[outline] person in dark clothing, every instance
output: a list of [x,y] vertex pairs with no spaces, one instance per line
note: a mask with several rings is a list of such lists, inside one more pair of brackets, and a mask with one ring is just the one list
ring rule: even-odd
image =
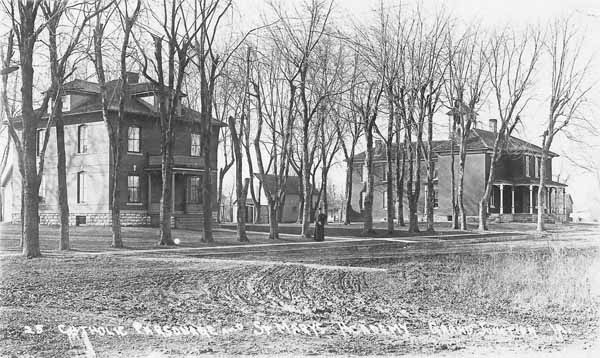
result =
[[326,216],[321,210],[321,208],[319,208],[319,212],[315,225],[315,231],[314,240],[317,241],[324,241],[324,226],[326,222]]

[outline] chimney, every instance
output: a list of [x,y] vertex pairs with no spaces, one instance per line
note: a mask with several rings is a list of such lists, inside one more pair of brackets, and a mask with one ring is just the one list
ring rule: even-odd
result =
[[497,131],[497,119],[489,119],[489,130],[492,132],[496,133]]
[[131,72],[127,71],[126,73],[127,83],[130,84],[137,84],[139,81],[139,73],[135,72]]

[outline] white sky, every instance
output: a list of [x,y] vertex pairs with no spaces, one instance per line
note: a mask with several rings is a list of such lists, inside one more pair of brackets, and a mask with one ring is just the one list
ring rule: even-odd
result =
[[[594,65],[590,73],[596,82],[600,80],[600,60],[597,53],[600,49],[600,0],[492,0],[421,0],[419,3],[425,11],[433,13],[442,6],[460,21],[481,23],[484,27],[497,28],[508,26],[539,25],[544,26],[557,17],[572,16],[573,23],[581,27],[586,37],[583,53],[584,59],[593,57]],[[568,140],[562,135],[557,138],[552,149],[562,156],[554,160],[554,174],[561,174],[561,182],[566,177],[569,185],[568,192],[573,196],[575,210],[588,210],[593,212],[594,216],[600,218],[600,137],[587,130],[573,128],[572,132],[581,141],[578,143]],[[548,90],[543,73],[537,73],[532,101],[523,114],[525,122],[516,135],[539,145],[544,121],[547,113],[546,104]],[[335,3],[334,20],[343,22],[364,21],[372,15],[371,11],[379,5],[379,0],[339,0]],[[242,0],[235,3],[242,16],[242,22],[255,23],[259,21],[261,12],[269,6],[266,0]],[[590,95],[590,102],[587,107],[588,118],[600,128],[600,121],[595,119],[600,112],[600,86],[597,86]],[[340,191],[343,187],[343,165],[338,165],[333,171],[331,179]],[[497,117],[493,107],[485,106],[480,112],[479,121],[487,127],[487,119]],[[300,1],[286,0],[279,0],[286,5],[298,4]],[[447,122],[447,118],[439,117],[438,122],[441,127]],[[399,1],[383,1],[388,5],[397,5]],[[410,6],[418,3],[415,1],[403,1]],[[445,130],[440,129],[437,137],[445,135]],[[590,172],[584,168],[596,167]],[[567,155],[574,160],[566,160]]]

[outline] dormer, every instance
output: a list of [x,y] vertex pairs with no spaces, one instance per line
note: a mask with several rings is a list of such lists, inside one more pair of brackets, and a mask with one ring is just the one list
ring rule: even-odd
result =
[[[62,96],[62,112],[69,112],[71,111],[72,103],[72,95],[68,94],[66,94]],[[48,104],[47,113],[51,114],[54,107],[54,101],[52,97],[51,97]]]

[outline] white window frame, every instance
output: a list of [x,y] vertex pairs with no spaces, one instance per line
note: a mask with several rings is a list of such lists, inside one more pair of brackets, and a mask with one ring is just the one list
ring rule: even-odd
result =
[[[133,125],[128,127],[127,136],[127,152],[132,153],[141,153],[141,129],[139,126]],[[137,136],[132,136],[132,130],[137,130]],[[137,145],[134,144],[137,143]]]
[[387,191],[383,191],[382,193],[383,203],[383,209],[387,209]]
[[85,171],[81,171],[77,173],[77,203],[85,203],[87,199],[86,194],[86,173]]
[[530,177],[530,157],[529,155],[525,155],[525,177]]
[[193,133],[193,131],[190,135],[190,155],[196,157],[201,156],[202,152],[201,143],[201,135],[198,133]]
[[534,169],[535,167],[534,174],[535,172],[535,177],[539,178],[540,176],[540,169],[541,165],[540,164],[541,158],[537,157],[535,157],[534,160]]
[[[127,178],[127,187],[128,203],[141,203],[141,192],[140,175],[134,174],[130,174]],[[132,183],[132,179],[134,182],[136,183]]]
[[84,124],[77,126],[77,153],[82,154],[83,154],[87,153],[88,149],[87,140],[88,126]]

